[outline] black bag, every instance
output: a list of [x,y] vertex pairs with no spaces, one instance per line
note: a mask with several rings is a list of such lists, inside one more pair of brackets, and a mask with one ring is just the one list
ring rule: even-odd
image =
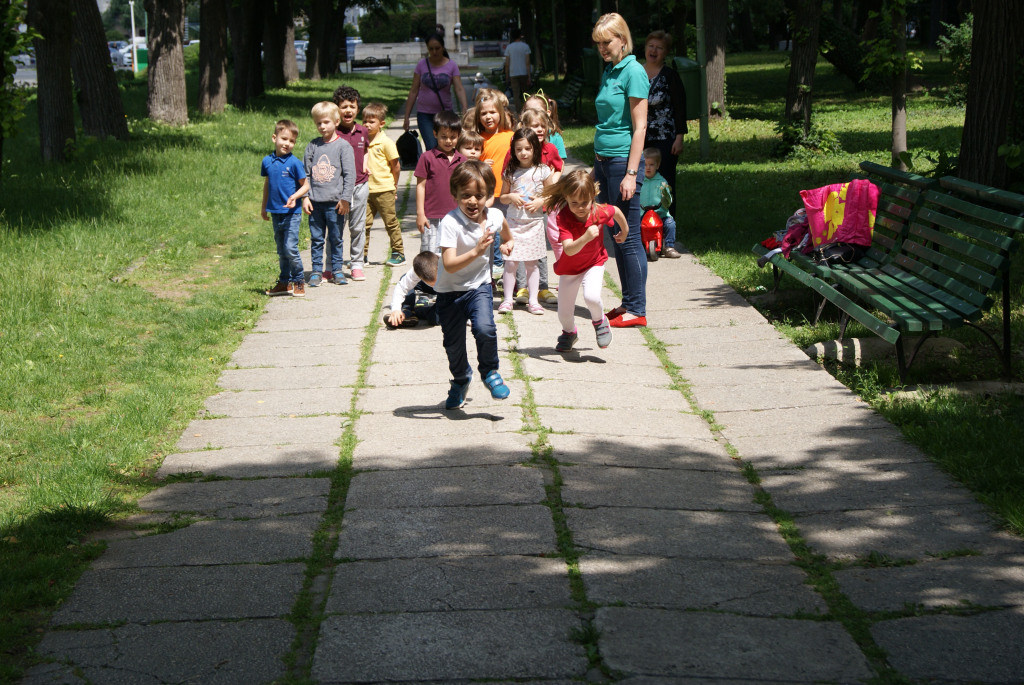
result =
[[812,258],[814,262],[821,265],[842,264],[854,262],[860,259],[866,252],[868,248],[865,246],[849,243],[830,243],[821,246],[813,250],[812,254]]
[[413,130],[405,131],[397,140],[396,145],[400,159],[402,169],[415,169],[421,153],[420,143],[417,132]]

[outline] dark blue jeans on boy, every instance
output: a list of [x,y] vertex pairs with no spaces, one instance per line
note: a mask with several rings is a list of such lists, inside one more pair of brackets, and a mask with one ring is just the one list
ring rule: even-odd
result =
[[439,324],[436,302],[436,294],[432,287],[421,282],[406,295],[402,305],[402,310],[406,315],[413,314],[420,320],[431,326]]
[[279,282],[298,282],[303,280],[303,266],[298,247],[299,233],[303,214],[299,211],[287,214],[272,213],[271,217],[277,251],[279,258]]
[[330,245],[331,259],[331,270],[340,274],[343,268],[343,231],[345,220],[345,215],[338,215],[336,210],[337,202],[312,202],[313,211],[309,216],[310,244],[311,258],[311,273],[319,273],[323,271],[325,236]]
[[672,248],[676,248],[676,223],[672,215],[669,214],[662,218],[663,226],[663,239],[662,241],[663,249],[671,247]]
[[472,370],[468,359],[466,341],[466,321],[470,321],[470,328],[476,342],[478,367],[481,379],[499,368],[499,361],[496,328],[493,316],[493,295],[490,283],[486,283],[473,290],[462,292],[442,292],[437,294],[437,314],[442,330],[443,343],[448,357],[450,372],[454,381],[463,385],[471,378]]

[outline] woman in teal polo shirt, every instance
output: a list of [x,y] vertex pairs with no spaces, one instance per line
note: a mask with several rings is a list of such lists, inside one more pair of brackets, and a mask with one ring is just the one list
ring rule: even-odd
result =
[[646,326],[646,294],[647,262],[641,239],[639,191],[644,178],[642,153],[646,134],[649,81],[644,68],[635,60],[629,27],[618,13],[609,13],[600,17],[594,27],[592,37],[603,60],[608,63],[603,73],[596,101],[598,120],[595,131],[594,146],[595,156],[594,177],[600,185],[599,202],[617,205],[626,217],[629,229],[626,240],[621,244],[612,242],[623,295],[621,305],[607,312],[611,327]]

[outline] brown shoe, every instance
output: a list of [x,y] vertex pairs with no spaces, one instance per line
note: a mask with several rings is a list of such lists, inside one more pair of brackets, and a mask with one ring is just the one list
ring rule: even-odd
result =
[[294,297],[305,297],[305,284],[302,280],[294,282],[293,287],[291,290],[291,295]]
[[271,296],[280,296],[293,294],[291,293],[293,288],[291,283],[283,281],[279,281],[273,288],[265,291],[266,295]]
[[673,247],[664,247],[661,253],[661,257],[672,259],[676,259],[681,258],[682,254]]

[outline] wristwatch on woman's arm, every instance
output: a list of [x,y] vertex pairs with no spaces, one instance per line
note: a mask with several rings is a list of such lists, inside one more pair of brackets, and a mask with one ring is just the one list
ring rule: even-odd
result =
[[634,177],[638,175],[638,170],[636,169],[628,169],[626,172],[627,175],[634,176]]

